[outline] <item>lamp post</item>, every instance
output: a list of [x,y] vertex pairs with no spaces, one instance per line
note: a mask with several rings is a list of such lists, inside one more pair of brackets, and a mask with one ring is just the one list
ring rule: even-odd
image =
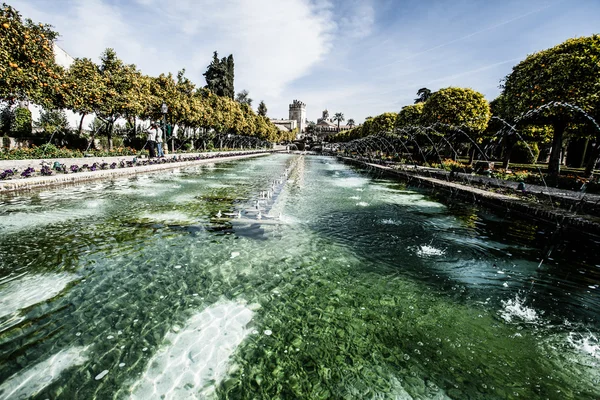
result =
[[[166,133],[167,135],[166,115],[168,112],[168,107],[164,100],[161,106],[161,112],[163,115],[163,140],[165,144],[166,147],[167,145],[168,147]],[[172,152],[174,151],[172,146]]]

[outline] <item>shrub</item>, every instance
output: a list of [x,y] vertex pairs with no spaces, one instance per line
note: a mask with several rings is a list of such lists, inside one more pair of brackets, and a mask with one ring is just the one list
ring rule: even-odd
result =
[[511,162],[516,163],[528,164],[532,164],[536,163],[539,156],[540,151],[537,143],[527,143],[523,141],[518,141],[514,146],[512,150],[511,157]]
[[[40,146],[33,146],[30,148],[19,148],[6,151],[0,153],[0,159],[8,160],[29,159],[40,159],[63,158],[77,158],[84,157],[83,151],[77,150],[71,150],[63,147],[59,148],[52,144],[45,144]],[[127,156],[136,155],[137,153],[134,149],[121,147],[108,151],[92,151],[85,153],[94,156],[101,157],[112,156]]]
[[473,168],[467,165],[451,159],[446,159],[440,164],[430,164],[433,166],[439,168],[441,168],[447,171],[462,172],[471,173]]
[[32,120],[31,113],[28,108],[18,107],[14,112],[14,119],[10,122],[12,122],[10,129],[11,133],[14,137],[26,137],[31,136],[32,130]]

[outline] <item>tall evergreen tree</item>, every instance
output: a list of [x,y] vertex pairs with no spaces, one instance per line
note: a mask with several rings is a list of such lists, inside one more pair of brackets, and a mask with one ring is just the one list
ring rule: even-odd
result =
[[211,63],[204,74],[207,84],[205,87],[219,96],[226,97],[233,99],[235,94],[234,89],[234,62],[232,54],[219,60],[217,51],[214,51]]
[[260,104],[259,104],[257,112],[258,112],[258,115],[265,117],[266,117],[267,113],[267,108],[264,102],[264,101],[261,100]]
[[227,58],[226,62],[227,70],[228,95],[232,100],[234,97],[235,92],[234,89],[234,61],[233,56],[231,53]]

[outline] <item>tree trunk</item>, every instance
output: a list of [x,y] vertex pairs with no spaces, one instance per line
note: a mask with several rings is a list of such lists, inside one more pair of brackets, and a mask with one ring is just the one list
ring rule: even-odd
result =
[[593,170],[598,161],[600,157],[600,136],[599,134],[596,138],[595,142],[596,142],[591,151],[590,157],[586,165],[586,168],[584,174],[585,177],[591,178],[593,174]]
[[587,137],[585,143],[584,148],[582,153],[581,160],[579,164],[579,168],[584,168],[582,167],[586,164],[585,161],[588,149],[590,139]]
[[561,160],[560,164],[564,166],[566,166],[567,165],[566,161],[567,159],[568,143],[564,143],[561,149]]
[[112,120],[107,128],[107,132],[108,142],[109,151],[112,151],[113,149],[113,140],[112,135],[113,133],[114,123]]
[[554,132],[551,153],[549,162],[548,167],[548,174],[551,182],[556,182],[560,173],[561,152],[563,144],[563,134],[565,130],[567,124],[563,121],[555,121],[553,124]]
[[509,164],[512,151],[513,147],[512,145],[506,149],[504,153],[502,168],[506,170],[507,169],[509,168]]
[[471,166],[473,165],[474,160],[477,149],[476,145],[473,142],[470,147],[469,154],[469,161],[468,165]]
[[92,146],[93,146],[95,150],[95,139],[96,131],[98,130],[93,130],[91,136],[90,141],[87,147],[86,151]]
[[78,134],[81,135],[82,131],[83,122],[86,115],[86,113],[82,113],[78,130]]

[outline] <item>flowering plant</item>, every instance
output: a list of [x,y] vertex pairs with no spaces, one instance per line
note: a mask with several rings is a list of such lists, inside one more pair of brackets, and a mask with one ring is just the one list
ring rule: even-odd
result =
[[45,176],[49,176],[53,174],[53,172],[51,168],[47,165],[43,165],[40,171],[41,175]]
[[8,170],[4,170],[1,174],[0,172],[0,179],[6,179],[14,175],[15,171],[16,170],[10,169],[6,169]]
[[35,172],[35,169],[31,167],[26,168],[21,174],[22,177],[31,177],[34,172]]

